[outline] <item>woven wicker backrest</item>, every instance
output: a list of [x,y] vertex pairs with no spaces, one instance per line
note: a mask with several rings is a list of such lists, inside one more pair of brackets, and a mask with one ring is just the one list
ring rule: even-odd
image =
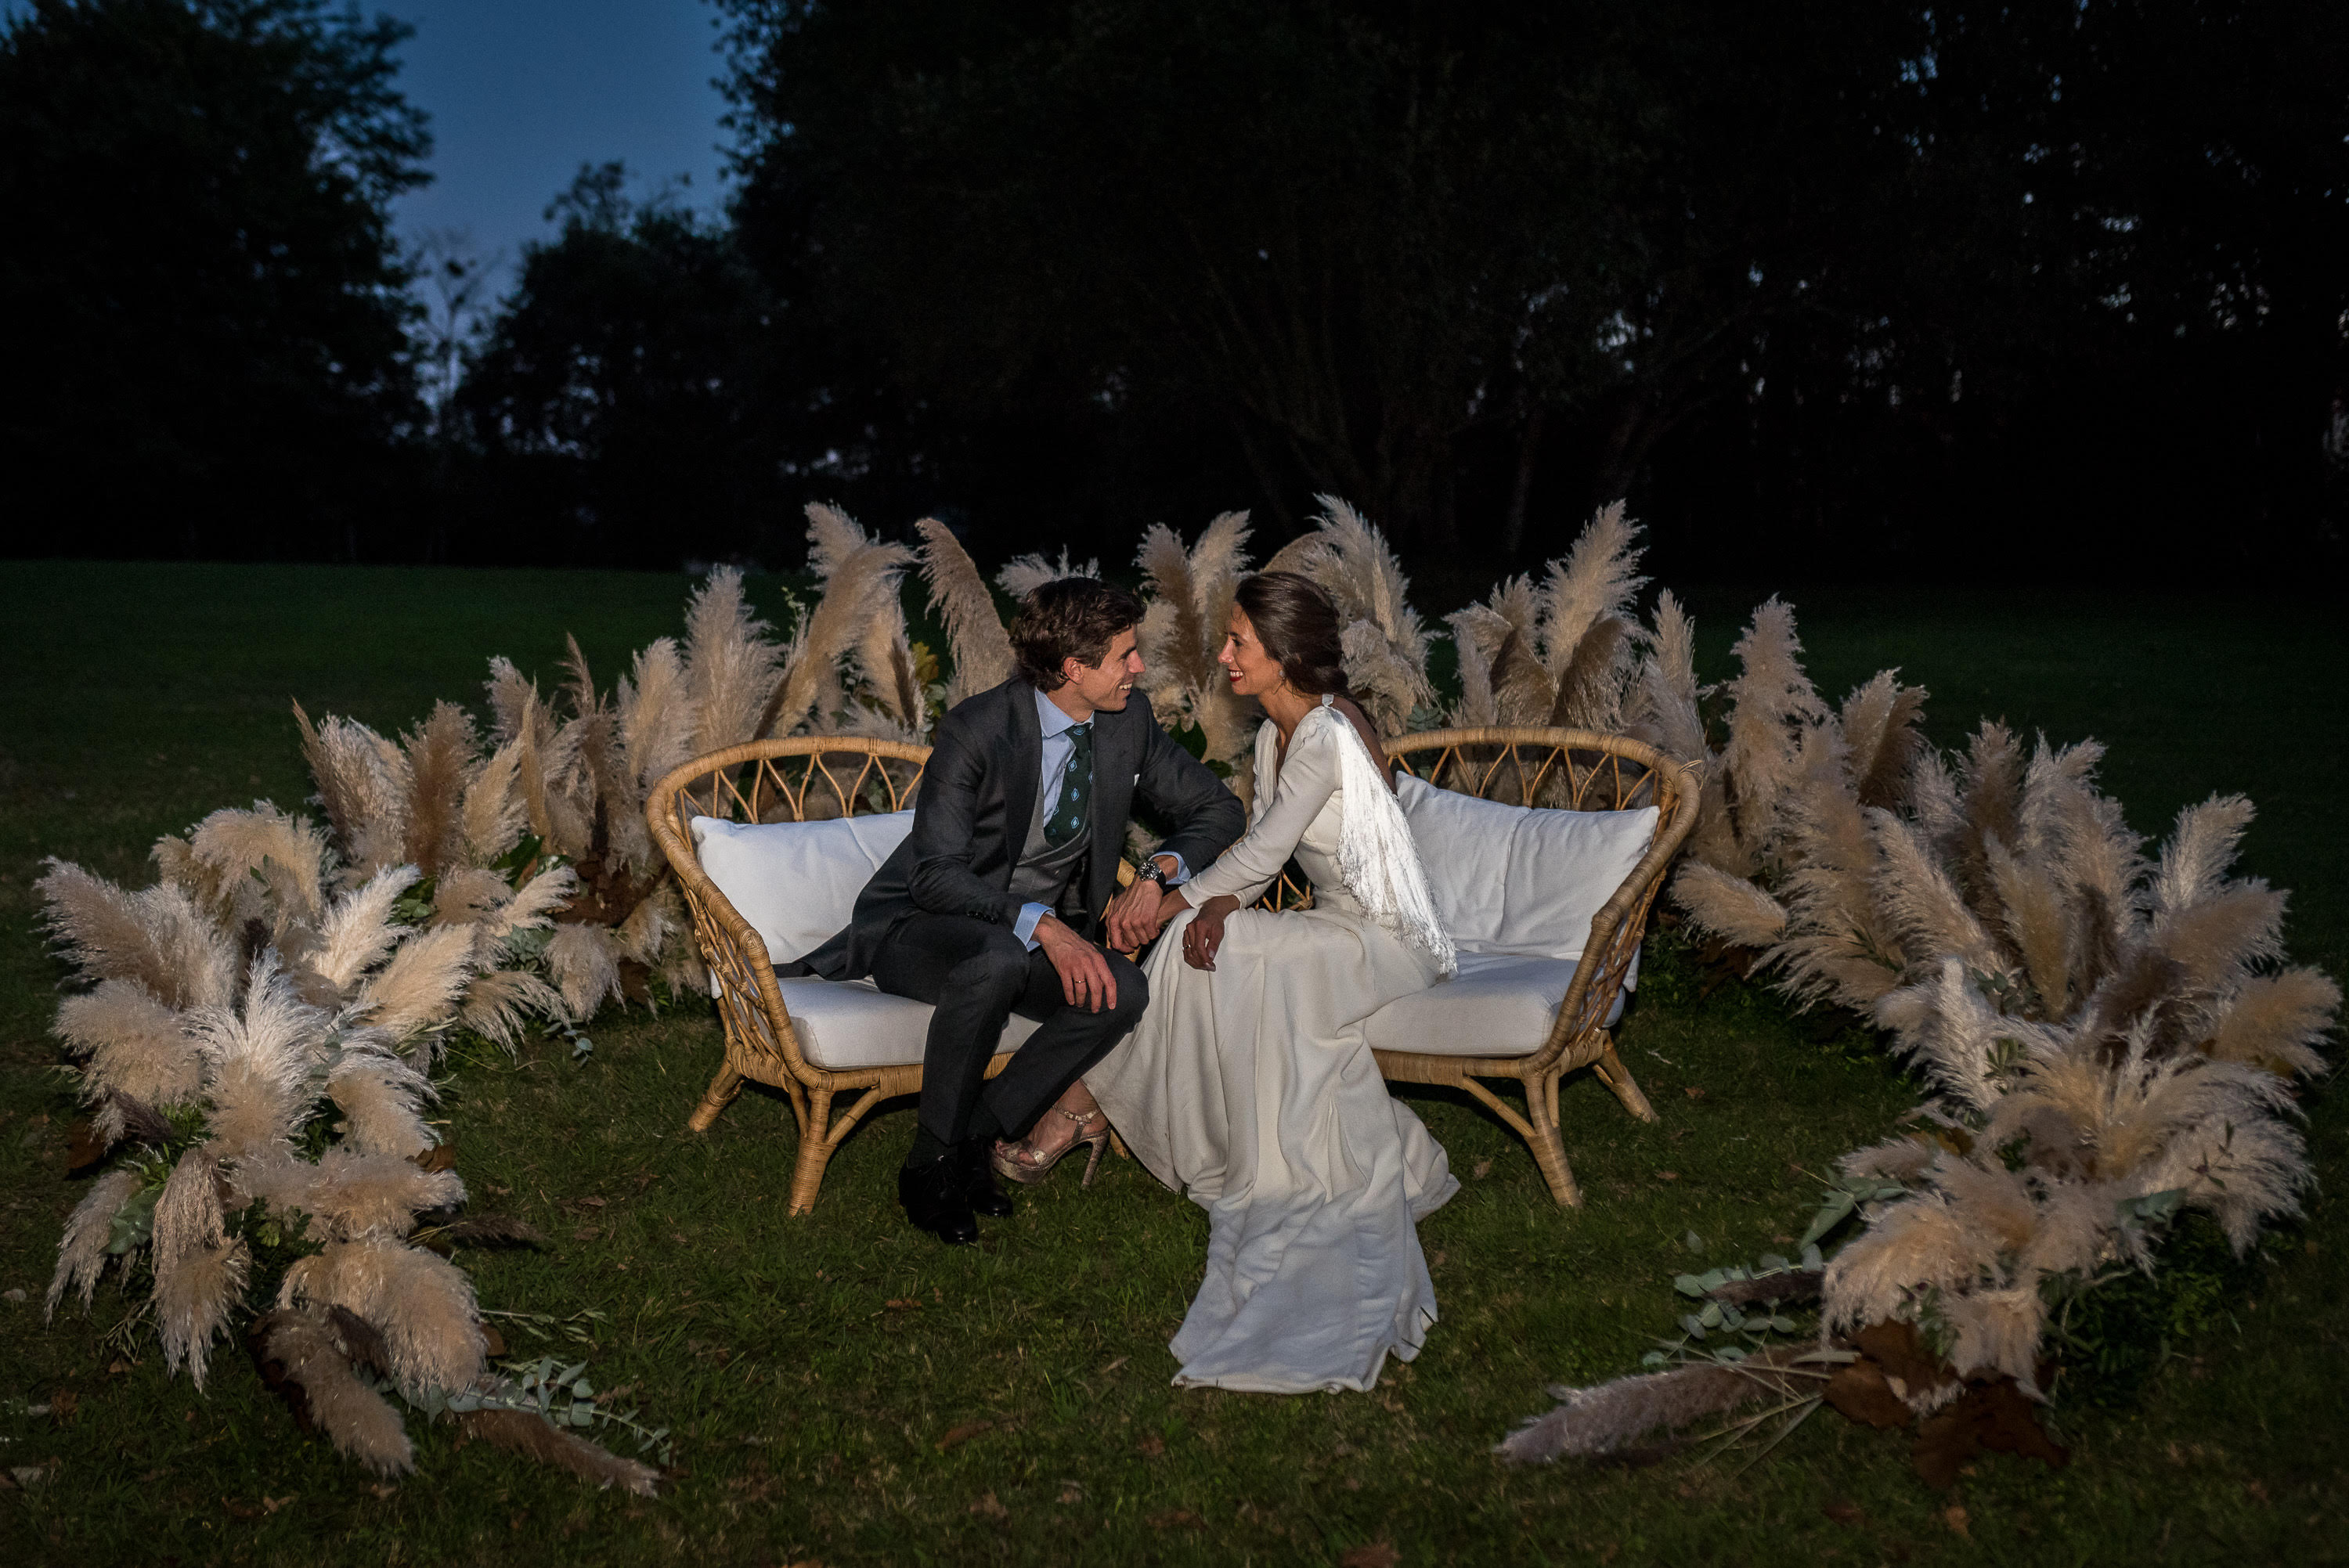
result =
[[719,982],[718,1001],[728,1028],[743,1050],[805,1069],[797,1041],[787,1025],[779,1030],[774,1021],[785,1016],[764,942],[701,870],[692,843],[690,819],[703,815],[751,823],[822,820],[908,809],[914,802],[931,748],[912,743],[828,736],[751,742],[698,758],[660,779],[647,798],[647,820],[678,879],[705,959]]

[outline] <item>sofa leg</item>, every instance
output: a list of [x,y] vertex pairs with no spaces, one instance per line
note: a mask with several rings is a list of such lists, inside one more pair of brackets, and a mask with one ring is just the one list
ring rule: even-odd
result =
[[1624,1107],[1640,1119],[1649,1122],[1658,1121],[1658,1115],[1617,1052],[1610,1037],[1599,1059],[1593,1065],[1594,1072],[1614,1093]]
[[831,1152],[831,1092],[812,1088],[793,1171],[788,1212],[794,1215],[812,1212]]
[[1583,1199],[1567,1157],[1555,1112],[1557,1079],[1554,1075],[1538,1083],[1526,1085],[1529,1129],[1528,1143],[1538,1169],[1558,1206],[1581,1208]]
[[739,1092],[743,1082],[742,1075],[734,1069],[730,1062],[720,1068],[688,1120],[688,1130],[696,1133],[707,1132],[725,1108]]

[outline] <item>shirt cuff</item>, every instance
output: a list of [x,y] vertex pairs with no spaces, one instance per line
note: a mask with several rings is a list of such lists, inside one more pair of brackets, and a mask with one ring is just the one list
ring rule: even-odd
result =
[[1175,861],[1175,868],[1173,873],[1166,878],[1165,885],[1169,887],[1179,886],[1189,880],[1191,874],[1181,852],[1160,850],[1148,858],[1156,859],[1160,854]]
[[1035,951],[1039,945],[1034,932],[1040,919],[1052,912],[1050,905],[1038,903],[1029,903],[1024,904],[1012,928],[1015,935],[1030,952]]

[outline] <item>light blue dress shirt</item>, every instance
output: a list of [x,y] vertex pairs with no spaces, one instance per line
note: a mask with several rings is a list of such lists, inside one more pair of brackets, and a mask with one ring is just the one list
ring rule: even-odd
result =
[[[1036,690],[1034,697],[1042,738],[1040,785],[1043,794],[1043,815],[1048,820],[1057,805],[1064,771],[1075,746],[1068,732],[1077,723],[1044,693]],[[1053,912],[1050,906],[1040,903],[1025,903],[1013,929],[1015,934],[1031,953],[1039,945],[1033,931],[1042,916]],[[1188,879],[1188,872],[1178,851],[1161,851],[1176,863],[1167,885],[1178,885]]]

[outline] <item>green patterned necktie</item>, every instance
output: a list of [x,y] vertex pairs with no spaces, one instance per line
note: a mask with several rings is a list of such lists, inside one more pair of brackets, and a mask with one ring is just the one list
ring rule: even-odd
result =
[[1067,844],[1084,830],[1089,811],[1089,794],[1092,780],[1091,723],[1072,725],[1066,732],[1073,745],[1062,773],[1056,806],[1044,825],[1044,837],[1049,846],[1056,848]]

